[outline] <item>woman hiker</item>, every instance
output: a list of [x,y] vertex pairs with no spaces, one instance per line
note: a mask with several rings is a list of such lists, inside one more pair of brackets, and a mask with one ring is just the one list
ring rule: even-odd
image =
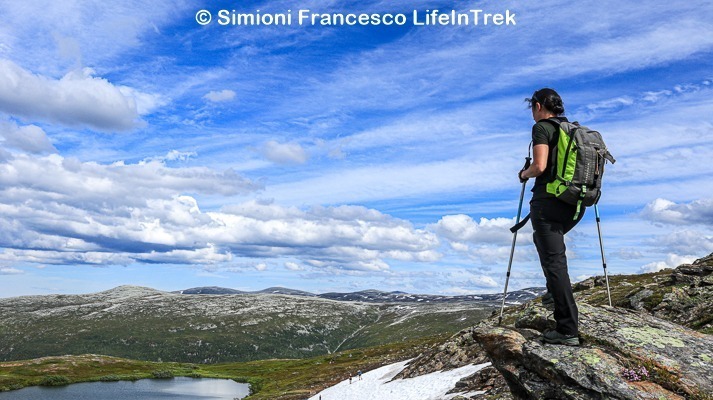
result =
[[533,152],[533,161],[529,168],[521,170],[518,174],[520,181],[524,182],[530,178],[536,177],[530,208],[530,216],[533,229],[533,238],[546,280],[547,292],[543,298],[543,304],[554,304],[554,317],[556,321],[556,330],[544,332],[543,339],[546,343],[571,345],[575,346],[579,345],[578,330],[578,310],[575,301],[568,272],[564,236],[569,231],[580,221],[584,214],[584,207],[575,220],[576,206],[565,203],[546,191],[546,184],[552,179],[551,172],[553,148],[557,145],[559,127],[556,121],[568,121],[563,115],[565,111],[562,99],[554,89],[544,88],[535,92],[528,101],[535,123],[532,128]]

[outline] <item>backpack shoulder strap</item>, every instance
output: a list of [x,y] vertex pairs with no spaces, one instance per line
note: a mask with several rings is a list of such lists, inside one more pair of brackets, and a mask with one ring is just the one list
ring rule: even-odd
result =
[[555,130],[555,137],[559,134],[560,124],[562,122],[555,118],[548,118],[540,121],[545,121],[550,123],[550,124],[554,126]]

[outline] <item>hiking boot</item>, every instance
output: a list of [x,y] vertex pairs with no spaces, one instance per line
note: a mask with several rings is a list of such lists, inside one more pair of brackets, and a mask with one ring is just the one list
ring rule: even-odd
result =
[[545,343],[554,344],[559,344],[571,346],[579,346],[580,342],[578,336],[579,335],[565,335],[560,333],[555,330],[551,330],[546,332],[542,335],[542,338]]
[[547,292],[542,296],[541,301],[543,307],[549,308],[554,307],[554,299],[552,293],[548,292]]

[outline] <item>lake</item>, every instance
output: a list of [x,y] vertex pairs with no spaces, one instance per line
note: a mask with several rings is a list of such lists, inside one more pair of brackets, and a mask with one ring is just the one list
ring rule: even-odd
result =
[[35,386],[7,392],[0,392],[0,400],[43,400],[47,399],[58,400],[159,400],[176,399],[225,400],[241,399],[249,395],[249,385],[230,380],[222,379],[192,378],[178,377],[171,379],[146,379],[134,381],[104,382],[78,383],[60,387],[45,387]]

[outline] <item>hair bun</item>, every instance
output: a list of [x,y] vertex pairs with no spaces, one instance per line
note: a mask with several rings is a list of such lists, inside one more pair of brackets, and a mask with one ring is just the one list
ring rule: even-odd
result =
[[533,96],[534,100],[541,103],[546,109],[552,112],[557,115],[561,115],[565,113],[564,105],[562,100],[558,93],[554,90],[550,88],[544,88],[535,92]]

